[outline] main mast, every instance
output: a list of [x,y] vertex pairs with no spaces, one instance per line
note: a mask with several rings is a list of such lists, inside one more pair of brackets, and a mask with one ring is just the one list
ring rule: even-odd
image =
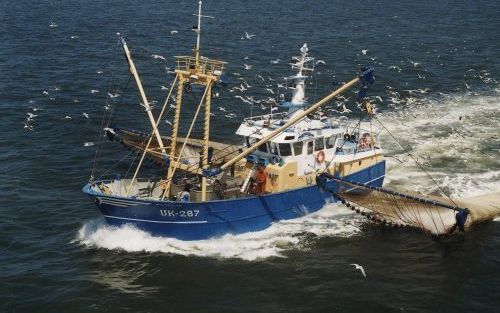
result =
[[[171,138],[172,142],[169,155],[171,160],[165,186],[164,197],[169,196],[171,183],[176,170],[179,167],[184,146],[177,153],[176,146],[178,137],[180,113],[182,104],[182,95],[188,89],[184,86],[191,85],[198,85],[203,86],[204,90],[203,96],[199,104],[198,113],[204,101],[204,127],[203,146],[200,165],[202,170],[208,168],[209,156],[210,113],[211,99],[211,91],[214,84],[220,81],[220,77],[223,73],[225,62],[205,58],[200,55],[201,17],[210,18],[214,17],[202,15],[202,1],[199,2],[198,14],[194,14],[198,19],[198,24],[192,29],[197,33],[196,46],[194,50],[194,57],[188,56],[176,56],[177,66],[175,71],[178,78],[178,85],[172,133]],[[207,177],[202,177],[201,185],[202,201],[206,201],[207,183]],[[187,141],[192,127],[191,127],[185,140]],[[194,123],[197,117],[197,112],[192,121]]]

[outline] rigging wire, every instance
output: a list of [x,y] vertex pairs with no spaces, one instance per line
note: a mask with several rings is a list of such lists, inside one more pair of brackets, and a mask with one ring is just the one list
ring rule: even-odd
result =
[[438,183],[425,169],[418,161],[416,157],[405,149],[396,138],[384,124],[375,116],[373,116],[378,123],[384,128],[396,143],[397,143],[404,153],[408,155],[426,175],[434,184],[441,192],[444,196],[448,198],[454,205],[458,207],[458,206],[455,202],[444,190]]
[[[99,130],[98,131],[98,143],[96,147],[93,163],[89,180],[91,183],[94,179],[95,172],[97,168],[98,161],[100,157],[101,148],[102,140],[101,132],[103,128],[106,114],[106,108],[109,104],[110,99],[109,99],[106,94],[106,104],[103,113]],[[112,84],[113,80],[114,70],[113,72],[114,66],[112,66],[111,69],[111,73],[108,84],[108,88],[107,91],[109,92],[111,89]],[[118,50],[118,46],[119,42],[117,40],[117,44],[115,46],[115,54],[114,58],[115,62],[117,60]]]
[[105,175],[118,165],[120,163],[130,156],[132,153],[136,152],[135,150],[131,150],[130,152],[123,157],[118,161],[111,166],[110,168],[105,171],[95,180],[90,183],[97,181],[101,180],[104,175]]

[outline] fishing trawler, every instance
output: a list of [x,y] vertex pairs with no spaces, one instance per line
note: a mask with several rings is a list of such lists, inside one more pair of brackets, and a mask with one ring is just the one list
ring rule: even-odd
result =
[[[118,226],[129,224],[154,234],[185,240],[196,240],[231,234],[257,231],[269,227],[273,222],[300,217],[320,210],[325,204],[339,199],[325,187],[335,188],[336,180],[322,181],[324,186],[317,186],[316,179],[319,174],[324,173],[374,187],[382,186],[385,173],[385,162],[377,133],[367,123],[350,126],[342,119],[319,114],[318,110],[355,85],[360,85],[359,97],[363,99],[368,88],[374,81],[372,69],[363,69],[362,73],[315,103],[309,104],[305,95],[308,76],[314,69],[314,60],[308,54],[307,44],[302,47],[300,56],[293,58],[292,67],[297,73],[288,78],[278,104],[287,111],[245,118],[235,133],[243,138],[241,146],[210,141],[211,100],[214,86],[222,81],[226,63],[200,56],[201,14],[202,1],[197,11],[198,23],[194,28],[197,38],[193,56],[176,56],[175,77],[161,112],[155,117],[150,106],[126,41],[121,37],[121,42],[152,129],[151,134],[115,127],[106,129],[107,136],[139,152],[140,158],[132,178],[104,180],[92,180],[82,189],[97,205],[109,225]],[[191,87],[198,87],[202,93],[186,135],[182,138],[179,133],[180,116],[184,94],[191,91]],[[176,92],[172,131],[168,136],[161,137],[159,127],[174,88]],[[146,158],[150,158],[167,170],[163,178],[142,178],[138,176]],[[199,116],[202,115],[203,138],[195,139],[190,135]],[[365,103],[366,111],[370,111],[369,103]]]

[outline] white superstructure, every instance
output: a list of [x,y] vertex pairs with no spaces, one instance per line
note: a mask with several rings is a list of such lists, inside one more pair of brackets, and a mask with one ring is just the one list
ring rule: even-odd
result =
[[[282,166],[291,163],[296,163],[296,177],[305,176],[319,172],[329,168],[335,168],[335,164],[348,163],[382,154],[378,136],[372,129],[369,123],[356,123],[355,127],[348,127],[348,123],[345,118],[335,117],[328,117],[324,115],[316,114],[304,119],[260,147],[246,158],[249,162],[266,166],[270,164]],[[287,82],[292,81],[294,85],[288,85],[293,92],[290,100],[283,99],[279,106],[288,108],[288,112],[284,112],[253,117],[244,119],[235,134],[244,137],[244,146],[250,146],[284,124],[288,120],[304,112],[304,107],[307,103],[305,93],[306,72],[311,74],[315,68],[305,66],[314,59],[307,55],[308,48],[305,43],[301,49],[301,56],[292,59],[297,61],[292,64],[292,68],[298,71],[296,75],[286,78]]]

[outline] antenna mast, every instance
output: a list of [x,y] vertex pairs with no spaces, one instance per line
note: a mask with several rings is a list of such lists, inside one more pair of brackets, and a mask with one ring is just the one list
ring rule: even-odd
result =
[[198,14],[193,14],[193,15],[198,17],[196,29],[195,30],[193,26],[193,30],[197,33],[197,38],[195,52],[195,64],[197,68],[199,65],[200,40],[201,34],[201,19],[202,17],[207,18],[215,18],[212,16],[206,16],[201,14],[202,8],[202,1],[200,0],[199,3]]

